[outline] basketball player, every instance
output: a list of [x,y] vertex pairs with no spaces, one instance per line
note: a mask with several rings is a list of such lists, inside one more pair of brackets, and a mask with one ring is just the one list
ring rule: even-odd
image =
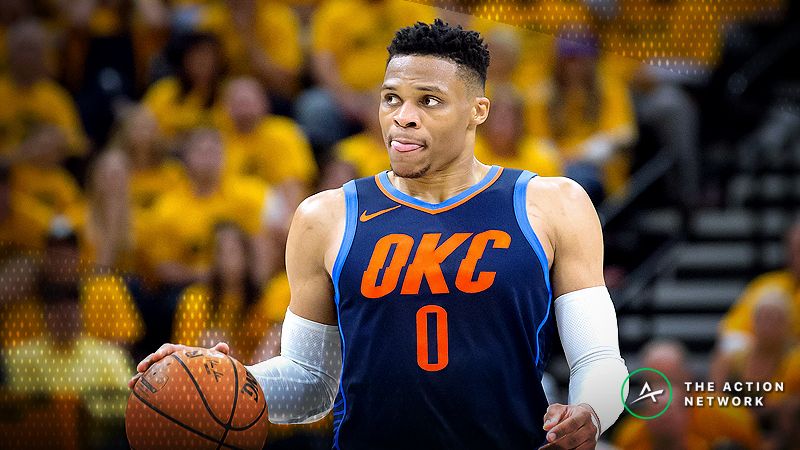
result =
[[[297,209],[288,238],[286,262],[292,297],[283,327],[281,355],[250,367],[267,395],[271,422],[298,423],[317,420],[334,408],[334,449],[471,449],[594,448],[601,432],[613,424],[623,408],[619,391],[628,372],[619,354],[615,312],[602,276],[603,245],[599,220],[587,195],[576,183],[564,178],[541,178],[528,172],[481,164],[473,155],[476,127],[486,120],[491,103],[483,94],[490,53],[478,34],[438,22],[400,29],[390,45],[379,116],[393,170],[346,183],[342,188],[321,192],[305,200]],[[540,383],[557,327],[571,371],[568,405],[548,404]],[[183,347],[167,343],[139,364],[137,378],[150,364]],[[229,347],[222,342],[213,348],[227,353]]]

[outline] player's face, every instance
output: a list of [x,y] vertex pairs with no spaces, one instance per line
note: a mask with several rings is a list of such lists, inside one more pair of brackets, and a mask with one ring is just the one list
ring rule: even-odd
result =
[[459,67],[453,62],[432,56],[397,56],[388,63],[382,88],[379,115],[384,141],[388,149],[392,169],[399,177],[412,178],[420,177],[432,170],[439,170],[461,157],[472,157],[472,146],[467,144],[468,134],[483,120],[475,121],[475,110],[478,98],[462,77]]

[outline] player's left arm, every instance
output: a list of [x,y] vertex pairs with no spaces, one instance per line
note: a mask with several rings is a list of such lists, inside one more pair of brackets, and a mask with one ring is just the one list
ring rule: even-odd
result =
[[568,405],[551,404],[545,416],[544,428],[547,432],[547,448],[583,449],[594,448],[600,434],[614,423],[623,409],[619,393],[628,372],[619,352],[618,333],[615,310],[603,278],[603,242],[601,226],[595,209],[586,193],[577,183],[565,178],[535,178],[530,183],[528,189],[528,214],[532,224],[540,224],[547,239],[542,243],[551,250],[551,276],[555,314],[560,337],[570,369],[570,376]]

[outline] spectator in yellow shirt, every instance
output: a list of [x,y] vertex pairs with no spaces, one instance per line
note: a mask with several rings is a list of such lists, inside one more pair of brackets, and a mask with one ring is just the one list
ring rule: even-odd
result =
[[133,270],[133,236],[131,232],[131,215],[128,188],[129,171],[124,153],[107,151],[96,158],[89,170],[89,179],[87,183],[87,209],[83,248],[83,258],[100,268],[119,270],[125,272]]
[[25,193],[13,190],[10,181],[10,168],[0,161],[0,262],[15,255],[18,251],[31,250],[42,250],[44,246],[44,237],[53,214],[50,209],[37,203],[34,198]]
[[55,125],[64,133],[70,155],[84,155],[87,144],[74,102],[68,93],[50,77],[45,58],[49,36],[43,26],[35,20],[25,20],[14,25],[8,30],[6,41],[9,63],[8,74],[0,74],[0,98],[3,102],[0,108],[0,156],[14,157],[20,143],[27,139],[34,129],[44,124]]
[[143,297],[151,297],[142,308],[148,321],[148,344],[169,340],[178,299],[181,291],[189,285],[208,281],[213,259],[213,235],[215,225],[221,222],[234,222],[253,238],[253,251],[257,253],[255,271],[258,281],[266,282],[279,264],[279,245],[270,245],[275,235],[270,218],[275,215],[270,209],[276,202],[270,201],[271,191],[261,180],[255,178],[223,176],[223,146],[219,131],[214,129],[198,128],[190,132],[183,146],[182,154],[189,181],[186,187],[174,189],[161,197],[141,228],[139,236],[142,244],[138,246],[154,280],[144,280]]
[[[81,308],[78,277],[76,267],[77,245],[67,236],[52,239],[48,251],[59,253],[53,257],[47,257],[43,268],[46,274],[39,286],[42,296],[42,314],[36,317],[44,323],[43,334],[32,338],[4,351],[4,364],[8,389],[13,392],[34,397],[40,395],[55,396],[70,395],[80,398],[89,415],[86,425],[90,448],[105,448],[112,444],[119,444],[116,437],[124,432],[124,414],[128,391],[125,380],[133,365],[129,354],[121,347],[83,332],[83,325],[86,321],[86,311]],[[72,260],[72,267],[64,266]],[[54,259],[48,263],[47,258]]]
[[247,365],[274,356],[278,348],[278,328],[288,303],[288,296],[276,305],[270,305],[271,299],[264,285],[257,280],[253,272],[255,255],[252,251],[251,238],[235,224],[222,222],[215,227],[214,238],[214,258],[207,282],[190,285],[181,295],[175,318],[172,341],[191,346],[209,347],[220,341],[228,342],[236,348],[234,356]]
[[386,47],[391,41],[393,30],[421,21],[431,22],[434,14],[434,8],[417,3],[400,0],[326,0],[315,10],[311,23],[311,70],[319,86],[305,91],[297,100],[295,106],[295,116],[304,129],[316,151],[322,153],[327,152],[336,142],[358,130],[361,109],[364,105],[373,103],[369,95],[375,95],[384,75],[383,70],[386,60]]
[[224,221],[235,222],[253,237],[264,232],[268,190],[267,185],[257,179],[223,176],[223,145],[219,132],[213,129],[200,128],[192,131],[184,143],[183,155],[189,179],[189,185],[183,189],[179,188],[162,196],[149,218],[151,222],[143,227],[145,233],[142,237],[143,247],[160,283],[180,287],[208,279],[213,253],[213,228],[216,223]]
[[495,164],[505,167],[529,170],[544,176],[561,176],[562,172],[560,159],[557,152],[550,143],[543,139],[525,134],[523,114],[524,108],[524,100],[513,86],[507,84],[493,87],[491,99],[491,113],[484,124],[478,129],[479,133],[475,148],[475,155],[478,160],[487,164]]
[[231,66],[231,71],[236,75],[254,75],[265,84],[269,92],[287,100],[294,96],[298,87],[298,80],[303,63],[303,52],[301,46],[300,24],[297,15],[291,7],[277,0],[231,0],[223,2],[213,2],[201,8],[198,20],[198,29],[211,32],[219,37]]
[[[753,450],[760,449],[760,433],[750,411],[744,408],[729,408],[709,407],[687,408],[678,402],[686,395],[684,381],[694,381],[687,367],[686,350],[678,341],[656,341],[648,344],[642,351],[642,366],[659,370],[671,381],[674,403],[659,417],[649,420],[643,420],[630,416],[618,423],[612,445],[622,450],[646,450],[682,448],[695,450],[712,449],[719,445],[726,443]],[[653,381],[648,381],[651,389],[658,390],[667,386],[655,375]],[[662,404],[653,404],[652,408],[658,408]]]
[[141,213],[150,212],[161,196],[170,191],[184,185],[188,182],[183,165],[177,158],[171,156],[160,132],[154,115],[148,108],[136,105],[125,113],[120,123],[118,131],[109,144],[109,149],[122,151],[126,155],[130,169],[130,187],[131,205],[134,217]]
[[176,159],[169,156],[152,112],[144,106],[136,105],[123,112],[107,150],[94,162],[89,182],[90,213],[87,231],[91,246],[90,252],[100,266],[113,267],[125,271],[132,271],[144,277],[150,277],[146,263],[141,257],[142,253],[139,247],[146,244],[142,237],[145,233],[142,228],[148,223],[147,216],[153,212],[154,206],[162,195],[172,190],[184,188],[188,182],[182,164]]
[[123,346],[130,346],[141,338],[144,331],[141,317],[123,279],[119,276],[107,271],[97,271],[90,265],[80,259],[78,247],[79,239],[65,222],[54,221],[46,238],[44,252],[31,254],[26,258],[9,262],[18,270],[26,268],[31,277],[18,276],[9,281],[14,284],[14,298],[4,298],[0,320],[2,324],[2,344],[7,347],[19,345],[21,340],[41,337],[46,327],[42,321],[42,305],[52,295],[74,290],[80,306],[82,319],[80,330],[87,336],[112,341]]
[[627,88],[616,80],[606,76],[598,70],[598,55],[597,44],[593,36],[585,35],[578,39],[557,39],[557,57],[552,79],[532,90],[527,113],[527,128],[533,135],[553,140],[565,162],[565,175],[577,181],[584,187],[595,202],[602,200],[607,193],[620,193],[626,180],[625,160],[622,150],[634,142],[636,135],[635,119]]
[[220,43],[213,35],[205,33],[191,33],[177,36],[167,50],[168,56],[175,71],[175,75],[164,78],[154,83],[145,94],[143,102],[154,114],[159,125],[160,130],[166,138],[174,140],[194,127],[203,126],[210,126],[217,123],[222,112],[219,100],[224,70]]
[[35,201],[33,208],[45,209],[50,212],[48,223],[56,216],[62,216],[68,219],[73,227],[82,230],[85,210],[85,198],[73,176],[60,165],[65,156],[66,140],[62,129],[52,125],[41,125],[31,131],[31,135],[20,147],[18,162],[12,167],[11,184],[13,191],[22,194]]
[[316,163],[309,144],[301,128],[293,121],[286,117],[269,114],[269,106],[265,91],[260,83],[254,78],[238,78],[230,81],[225,89],[224,100],[226,113],[225,122],[222,127],[225,147],[225,168],[226,176],[240,177],[245,176],[259,178],[274,188],[285,204],[280,221],[285,223],[284,228],[288,229],[289,222],[296,207],[308,194],[317,173]]
[[790,299],[785,291],[773,290],[764,294],[753,310],[753,332],[752,339],[742,349],[720,354],[712,363],[710,376],[717,386],[722,386],[725,382],[748,381],[785,381],[777,377],[780,371],[791,352],[796,341],[793,337],[790,328]]
[[786,269],[767,273],[762,275],[751,281],[740,296],[721,321],[717,347],[717,353],[725,354],[737,351],[747,346],[752,339],[754,328],[753,318],[755,309],[763,297],[775,291],[782,293],[789,300],[788,314],[790,332],[795,341],[800,341],[800,221],[796,221],[787,231],[785,238],[785,242],[787,265]]

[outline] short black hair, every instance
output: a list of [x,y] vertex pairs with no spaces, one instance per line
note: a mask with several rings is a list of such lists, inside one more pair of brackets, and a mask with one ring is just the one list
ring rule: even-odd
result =
[[472,79],[484,90],[490,58],[488,47],[478,32],[469,30],[464,30],[460,25],[453,27],[437,18],[431,25],[421,22],[398,30],[388,48],[389,56],[387,63],[394,57],[406,55],[435,56],[449,60],[465,69]]

